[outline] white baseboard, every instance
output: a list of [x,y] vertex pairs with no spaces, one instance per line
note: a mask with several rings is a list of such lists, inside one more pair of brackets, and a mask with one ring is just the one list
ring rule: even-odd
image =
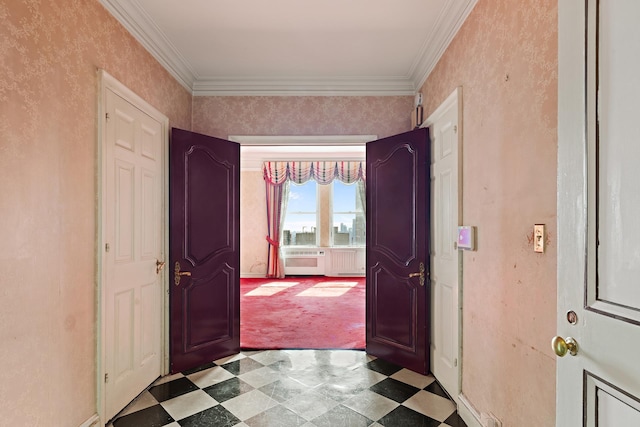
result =
[[483,427],[480,421],[481,417],[479,413],[462,393],[458,397],[459,402],[458,409],[458,413],[459,415],[467,425],[469,427]]
[[99,414],[94,414],[88,419],[79,426],[80,427],[90,427],[99,426],[100,424],[100,419],[98,415]]
[[240,278],[266,278],[266,275],[263,273],[240,273]]

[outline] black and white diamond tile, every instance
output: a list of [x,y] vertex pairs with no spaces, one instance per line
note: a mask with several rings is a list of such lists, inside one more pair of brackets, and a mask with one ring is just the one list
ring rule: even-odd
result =
[[167,382],[157,385],[152,386],[148,391],[158,402],[162,402],[190,392],[198,390],[198,387],[192,382],[188,378],[182,377],[169,382]]
[[197,427],[201,426],[258,427],[276,426],[281,427],[365,426],[370,427],[417,426],[432,427],[467,427],[456,412],[454,404],[432,376],[424,376],[359,351],[337,350],[269,350],[247,352],[212,362],[199,368],[159,379],[124,410],[112,423],[112,427]]

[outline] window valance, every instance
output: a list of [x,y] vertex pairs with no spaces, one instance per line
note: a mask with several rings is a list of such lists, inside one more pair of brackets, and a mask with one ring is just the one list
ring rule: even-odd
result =
[[273,184],[280,184],[288,180],[290,180],[297,184],[302,184],[310,179],[314,179],[320,184],[330,184],[335,178],[347,184],[353,183],[359,180],[365,181],[366,177],[365,172],[365,166],[363,161],[278,161],[271,162],[263,162],[263,174],[264,180]]

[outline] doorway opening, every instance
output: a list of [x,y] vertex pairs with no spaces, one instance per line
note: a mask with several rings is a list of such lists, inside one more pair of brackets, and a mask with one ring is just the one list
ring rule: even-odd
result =
[[353,219],[357,212],[355,193],[352,201],[353,207],[340,208],[334,199],[334,194],[356,189],[355,185],[335,187],[334,183],[322,186],[312,179],[301,185],[290,184],[292,197],[283,228],[282,251],[285,256],[285,279],[266,279],[268,243],[265,239],[266,209],[265,184],[262,167],[265,161],[365,161],[365,143],[377,139],[375,135],[356,136],[288,136],[278,137],[230,136],[229,140],[241,143],[241,222],[241,348],[341,348],[364,349],[365,317],[365,256],[364,233],[357,237]]

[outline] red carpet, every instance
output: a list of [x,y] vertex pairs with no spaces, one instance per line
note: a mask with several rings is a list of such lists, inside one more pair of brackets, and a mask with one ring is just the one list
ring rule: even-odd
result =
[[241,348],[246,349],[365,349],[365,278],[337,278],[305,276],[282,279],[241,279]]

